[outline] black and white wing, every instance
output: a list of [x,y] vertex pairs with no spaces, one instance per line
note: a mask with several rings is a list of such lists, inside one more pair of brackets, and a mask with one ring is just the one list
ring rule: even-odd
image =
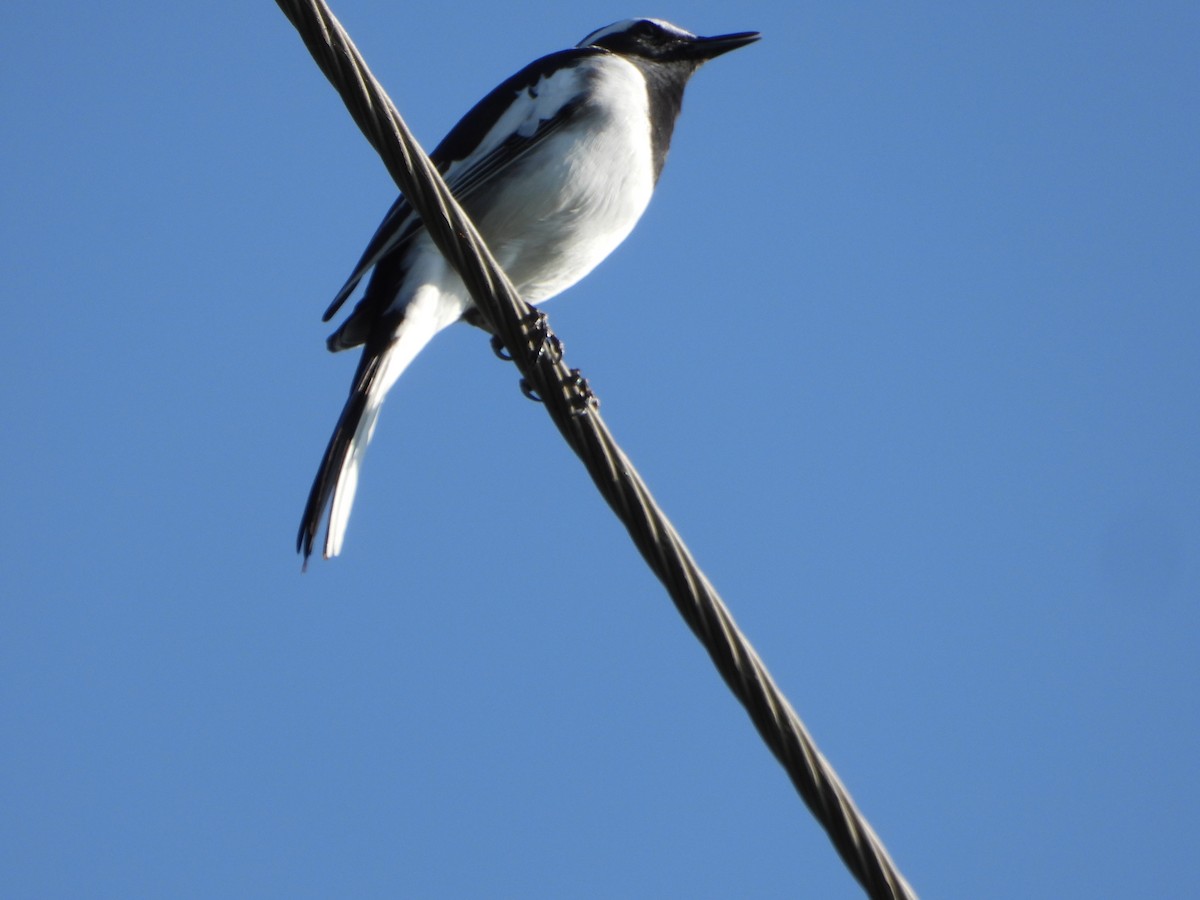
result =
[[[586,90],[585,76],[575,64],[581,59],[608,53],[598,48],[575,48],[542,57],[502,83],[471,109],[432,152],[431,159],[460,203],[469,208],[487,184],[538,146],[570,120],[581,104]],[[330,349],[343,349],[360,344],[371,323],[391,304],[407,267],[403,264],[404,249],[424,227],[403,195],[390,208],[353,271],[324,314],[325,322],[334,316],[369,271],[375,269],[365,294],[348,320],[330,340]]]

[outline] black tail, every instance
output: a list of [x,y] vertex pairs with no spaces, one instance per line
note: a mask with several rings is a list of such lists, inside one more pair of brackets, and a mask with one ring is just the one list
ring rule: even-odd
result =
[[297,552],[303,554],[303,569],[307,567],[321,519],[342,476],[347,458],[354,446],[355,437],[362,422],[382,355],[369,345],[364,349],[349,396],[329,441],[308,497],[297,537]]

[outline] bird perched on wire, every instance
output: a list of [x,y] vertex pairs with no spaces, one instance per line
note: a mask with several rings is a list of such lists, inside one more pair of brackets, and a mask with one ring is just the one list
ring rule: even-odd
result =
[[[754,31],[703,38],[659,19],[628,19],[593,32],[573,48],[538,59],[498,86],[465,115],[430,155],[437,168],[523,299],[533,305],[556,295],[584,277],[626,238],[647,206],[665,160],[686,83],[704,62],[759,39]],[[337,556],[342,546],[365,452],[386,394],[417,354],[437,333],[475,308],[462,280],[442,256],[406,200],[401,196],[389,210],[353,271],[323,316],[328,322],[370,272],[362,299],[326,343],[331,352],[363,346],[350,394],[327,447],[303,514],[296,547],[308,561],[323,513],[329,509],[323,556]]]

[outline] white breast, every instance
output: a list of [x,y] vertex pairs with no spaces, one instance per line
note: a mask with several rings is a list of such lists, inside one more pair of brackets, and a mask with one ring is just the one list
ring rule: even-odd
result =
[[503,192],[478,215],[478,224],[491,249],[526,301],[536,302],[550,298],[583,278],[626,238],[648,205],[654,187],[646,83],[633,65],[617,56],[598,56],[584,61],[582,67],[557,74],[536,86],[542,110],[560,107],[563,95],[577,93],[581,79],[590,85],[590,97],[575,121],[550,137],[521,163]]

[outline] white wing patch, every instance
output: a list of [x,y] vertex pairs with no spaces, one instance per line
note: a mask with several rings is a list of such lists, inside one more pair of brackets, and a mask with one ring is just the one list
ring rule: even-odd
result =
[[496,184],[496,193],[475,218],[486,241],[526,301],[536,303],[558,294],[587,274],[627,236],[646,207],[654,186],[646,82],[636,67],[616,54],[592,56],[578,65],[589,86],[588,101],[577,120],[547,135],[533,163],[518,178]]
[[514,134],[527,138],[533,137],[542,123],[553,118],[569,103],[582,93],[584,86],[580,71],[575,67],[566,67],[540,79],[533,85],[519,92],[507,110],[496,122],[466,159],[453,162],[448,168],[444,176],[450,185],[454,185],[456,176],[462,169],[476,164]]

